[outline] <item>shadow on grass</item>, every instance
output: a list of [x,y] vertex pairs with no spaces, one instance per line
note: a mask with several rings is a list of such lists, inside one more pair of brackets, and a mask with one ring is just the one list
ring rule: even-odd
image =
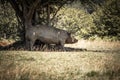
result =
[[104,77],[109,79],[107,80],[116,80],[120,79],[120,69],[117,71],[109,70],[105,72],[100,73],[100,72],[93,71],[86,73],[85,77],[86,76],[90,78],[94,78],[95,77],[100,78],[98,77],[104,78]]
[[[54,45],[50,45],[42,43],[43,44],[35,44],[34,47],[34,51],[55,51],[59,52],[60,51],[64,51],[63,49],[59,48],[59,47]],[[19,41],[18,41],[14,43],[6,46],[0,46],[0,50],[5,50],[3,51],[12,50],[23,50],[21,51],[26,50],[27,50],[25,46],[25,42]],[[76,48],[64,47],[65,49],[65,51],[71,51],[71,52],[74,51],[87,51],[87,49],[81,48]]]
[[[47,51],[52,52],[50,51],[57,52],[64,52],[62,51],[71,52],[78,52],[82,51],[89,52],[106,52],[104,53],[113,52],[110,50],[88,50],[85,48],[78,48],[64,47],[66,49],[64,50],[59,47],[54,45],[50,45],[42,43],[38,43],[40,42],[36,43],[35,43],[34,47],[34,51],[40,51],[49,52]],[[3,51],[10,51],[8,50],[13,51],[18,51],[16,50],[21,51],[26,51],[27,50],[28,51],[25,46],[25,42],[21,41],[18,41],[16,42],[6,46],[1,46],[0,44],[0,50]]]

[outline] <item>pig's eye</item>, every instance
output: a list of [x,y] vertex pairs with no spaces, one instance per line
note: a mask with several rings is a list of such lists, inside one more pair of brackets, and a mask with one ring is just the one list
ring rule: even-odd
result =
[[35,35],[35,32],[33,32],[33,35]]

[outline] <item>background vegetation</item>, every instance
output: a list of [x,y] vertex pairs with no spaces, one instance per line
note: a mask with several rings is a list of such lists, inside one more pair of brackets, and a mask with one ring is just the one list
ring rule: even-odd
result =
[[17,19],[15,15],[15,13],[11,6],[9,5],[11,4],[5,3],[3,6],[0,2],[0,39],[5,38],[6,39],[10,39],[11,38],[16,39],[18,36],[19,31],[18,31],[19,29],[18,26],[19,28],[18,24]]
[[[71,4],[67,4],[62,7],[57,14],[54,19],[51,23],[52,26],[64,29],[73,33],[79,38],[90,39],[94,40],[94,39],[98,38],[110,40],[120,40],[120,13],[120,9],[119,4],[120,6],[120,1],[118,0],[81,0],[76,0]],[[19,23],[16,17],[16,15],[14,11],[10,5],[9,3],[5,3],[3,6],[1,2],[0,4],[0,39],[4,39],[3,38],[7,39],[11,39],[11,38],[16,40],[20,39],[23,35],[24,33],[22,25]],[[43,24],[46,22],[46,18],[45,18],[47,14],[40,15],[41,18],[40,21],[37,21],[38,23]],[[56,8],[55,4],[52,8],[50,17],[52,17],[54,12]],[[42,21],[44,22],[41,22]]]

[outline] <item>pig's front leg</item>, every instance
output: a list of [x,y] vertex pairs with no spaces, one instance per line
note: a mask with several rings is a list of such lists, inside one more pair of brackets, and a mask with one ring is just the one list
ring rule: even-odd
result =
[[64,47],[65,41],[61,41],[60,44],[60,48],[64,51],[66,51]]

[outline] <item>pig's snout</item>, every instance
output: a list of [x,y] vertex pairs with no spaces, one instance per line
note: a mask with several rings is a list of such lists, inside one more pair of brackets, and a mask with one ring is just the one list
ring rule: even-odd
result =
[[71,42],[76,43],[79,41],[77,39],[73,38],[73,41]]
[[77,39],[73,38],[68,38],[66,41],[67,44],[77,43],[79,41]]
[[72,43],[77,43],[79,41],[77,39],[73,38],[72,39]]

